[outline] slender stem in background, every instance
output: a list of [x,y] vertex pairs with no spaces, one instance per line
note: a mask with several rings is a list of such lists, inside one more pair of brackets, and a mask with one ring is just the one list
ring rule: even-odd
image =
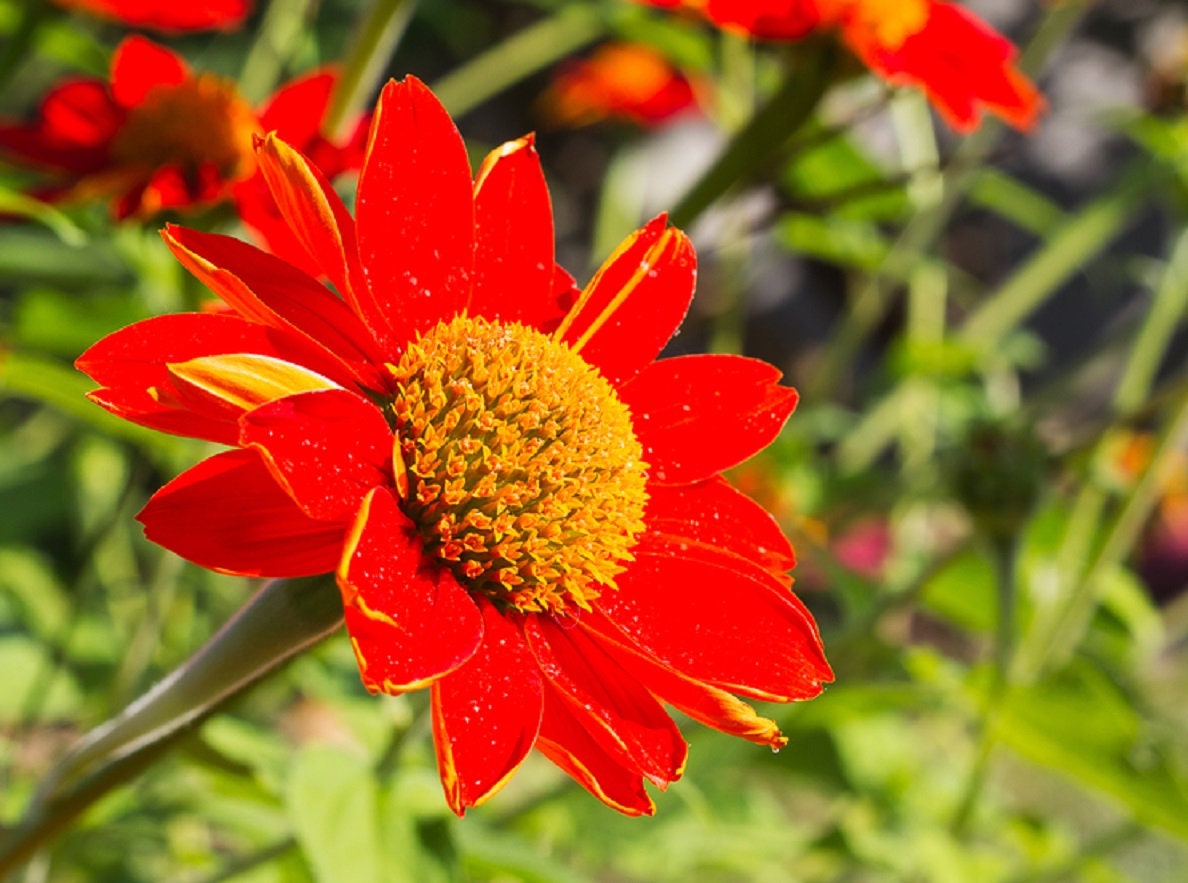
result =
[[241,92],[253,101],[262,101],[275,89],[287,64],[299,47],[301,34],[310,24],[316,8],[316,0],[286,0],[268,5],[260,23],[258,34],[245,59],[238,81]]
[[[911,268],[937,239],[982,166],[982,161],[998,140],[1003,125],[988,118],[958,149],[945,171],[943,199],[932,209],[915,215],[899,235],[882,267],[864,281],[854,294],[847,314],[822,352],[824,356],[813,374],[803,386],[807,398],[828,398],[867,338],[883,319],[891,305],[889,285],[907,276]],[[1020,68],[1033,75],[1054,48],[1062,42],[1091,4],[1092,0],[1074,0],[1050,7],[1020,58]]]
[[357,22],[353,38],[323,126],[325,133],[342,136],[344,128],[349,127],[354,116],[369,104],[380,82],[417,6],[417,0],[376,0],[369,11]]
[[461,116],[509,87],[601,37],[607,29],[601,10],[591,5],[568,5],[561,8],[556,14],[535,23],[473,58],[433,84],[432,89],[453,117]]
[[0,879],[24,863],[95,801],[143,771],[188,733],[187,727],[214,713],[293,656],[337,629],[342,623],[341,598],[332,581],[325,577],[297,580],[277,580],[266,584],[228,623],[182,666],[119,715],[83,737],[52,770],[34,796],[23,820],[0,841]]
[[982,714],[977,725],[977,741],[973,760],[949,829],[956,839],[965,835],[977,809],[989,771],[991,757],[998,740],[995,723],[1011,685],[1011,675],[1016,637],[1016,617],[1017,601],[1013,567],[1014,555],[1012,538],[1008,535],[1001,533],[990,538],[995,571],[996,609],[992,678],[988,689]]
[[739,182],[777,157],[788,141],[808,120],[826,90],[838,51],[831,41],[809,40],[797,45],[795,53],[791,53],[783,81],[768,103],[759,109],[734,137],[711,166],[680,200],[670,213],[671,222],[678,227],[688,227],[703,212]]

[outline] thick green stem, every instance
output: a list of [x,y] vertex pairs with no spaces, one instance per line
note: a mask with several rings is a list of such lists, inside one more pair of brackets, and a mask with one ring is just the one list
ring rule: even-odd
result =
[[187,727],[217,711],[294,655],[336,630],[342,621],[342,603],[334,583],[324,576],[310,579],[270,582],[188,661],[124,711],[80,740],[54,768],[36,793],[21,823],[0,842],[0,879],[24,863],[98,799],[147,768],[187,733]]

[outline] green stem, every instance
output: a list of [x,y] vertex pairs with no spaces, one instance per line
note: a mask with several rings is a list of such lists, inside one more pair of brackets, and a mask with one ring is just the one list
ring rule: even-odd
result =
[[606,25],[600,9],[591,5],[566,5],[554,15],[535,23],[473,58],[433,84],[433,91],[454,117],[458,117],[518,82],[601,37],[605,33]]
[[759,109],[729,143],[713,164],[686,193],[670,213],[671,222],[678,227],[688,227],[704,211],[740,181],[775,157],[808,120],[825,92],[836,55],[836,47],[826,41],[810,41],[798,45],[779,88],[766,105]]
[[117,716],[82,738],[52,770],[34,796],[22,822],[0,842],[0,879],[24,863],[94,802],[148,767],[189,732],[186,728],[209,716],[292,657],[338,628],[342,621],[341,601],[337,589],[326,577],[298,580],[276,580],[265,585],[228,623],[182,666]]
[[[889,286],[907,277],[914,265],[938,238],[977,176],[986,156],[997,142],[1003,125],[989,118],[959,146],[943,175],[943,196],[935,206],[913,216],[895,241],[883,266],[858,288],[847,314],[823,351],[824,355],[814,374],[802,386],[807,398],[824,398],[829,396],[867,338],[881,322],[893,303]],[[1093,0],[1075,0],[1051,7],[1021,55],[1020,66],[1025,72],[1034,73],[1055,47],[1061,43],[1090,5]]]
[[323,129],[326,133],[340,134],[358,112],[369,103],[380,82],[417,6],[417,0],[377,0],[368,13],[358,21],[354,34],[353,41],[336,87]]
[[284,69],[299,47],[302,31],[310,26],[315,9],[314,0],[286,0],[286,2],[269,4],[262,19],[255,39],[246,57],[238,80],[241,92],[254,101],[261,101],[271,93],[279,82]]

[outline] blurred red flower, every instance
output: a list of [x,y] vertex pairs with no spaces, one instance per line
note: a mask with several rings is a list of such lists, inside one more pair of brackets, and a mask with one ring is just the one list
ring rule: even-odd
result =
[[252,9],[251,0],[208,0],[204,2],[177,2],[173,0],[52,0],[59,6],[120,22],[129,26],[175,33],[211,29],[229,30],[240,26]]
[[643,127],[655,126],[696,105],[694,89],[689,79],[656,50],[642,44],[610,43],[602,46],[586,58],[573,61],[561,69],[541,99],[545,114],[559,125],[582,126],[610,119],[622,119]]
[[472,181],[465,145],[448,114],[423,84],[411,78],[385,86],[370,135],[353,219],[321,173],[273,134],[257,146],[262,172],[294,234],[338,295],[287,263],[229,237],[170,227],[164,238],[178,259],[227,303],[229,312],[161,316],[124,328],[90,348],[77,362],[101,387],[91,397],[111,412],[145,426],[231,445],[158,490],[139,516],[150,539],[207,568],[249,576],[291,577],[335,572],[363,682],[369,690],[396,693],[429,687],[438,764],[449,806],[459,814],[498,791],[534,746],[608,805],[633,816],[655,810],[642,781],[664,787],[681,776],[687,747],[661,701],[716,729],[776,748],[787,740],[739,697],[784,702],[814,697],[832,677],[815,624],[790,587],[791,548],[771,517],[719,475],[773,440],[797,398],[769,364],[732,355],[655,358],[684,316],[693,293],[696,261],[688,239],[659,216],[627,239],[580,292],[555,262],[550,199],[531,137],[507,143],[488,155]]
[[1031,128],[1045,104],[1035,86],[1015,67],[1016,47],[967,9],[945,0],[680,0],[637,0],[661,8],[693,8],[719,26],[764,39],[795,40],[823,27],[838,29],[844,42],[872,71],[892,84],[921,88],[947,122],[958,131],[969,132],[978,126],[983,111],[992,112],[1019,129]]
[[0,150],[32,167],[50,172],[54,179],[37,194],[50,201],[110,199],[117,218],[146,218],[165,210],[185,210],[232,198],[242,218],[282,257],[310,266],[275,206],[257,167],[252,138],[274,130],[309,155],[329,177],[360,166],[366,127],[362,120],[349,138],[335,144],[319,133],[336,77],[324,69],[288,83],[257,112],[240,96],[234,82],[208,73],[194,73],[176,53],[145,38],[134,35],[122,41],[114,53],[109,81],[86,76],[67,80],[46,94],[34,124],[0,124]]

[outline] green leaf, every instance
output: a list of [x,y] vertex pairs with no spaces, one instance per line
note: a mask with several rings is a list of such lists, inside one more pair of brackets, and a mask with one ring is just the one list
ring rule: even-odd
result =
[[291,771],[285,800],[297,840],[310,863],[316,879],[322,883],[382,883],[384,876],[381,833],[379,822],[379,794],[372,770],[364,758],[341,749],[325,745],[313,745],[299,753]]
[[994,564],[985,553],[971,550],[957,556],[950,561],[926,583],[922,591],[921,602],[924,607],[960,626],[974,632],[989,633],[995,626],[996,582]]
[[1152,740],[1132,701],[1101,672],[1083,661],[1033,686],[1015,689],[1008,694],[993,724],[996,735],[1015,751],[1035,763],[1065,775],[1123,805],[1142,824],[1188,839],[1188,784],[1178,775],[1169,748]]
[[885,237],[875,223],[832,215],[822,216],[791,212],[782,216],[778,224],[777,234],[781,242],[794,252],[837,264],[872,271],[884,261],[889,247]]

